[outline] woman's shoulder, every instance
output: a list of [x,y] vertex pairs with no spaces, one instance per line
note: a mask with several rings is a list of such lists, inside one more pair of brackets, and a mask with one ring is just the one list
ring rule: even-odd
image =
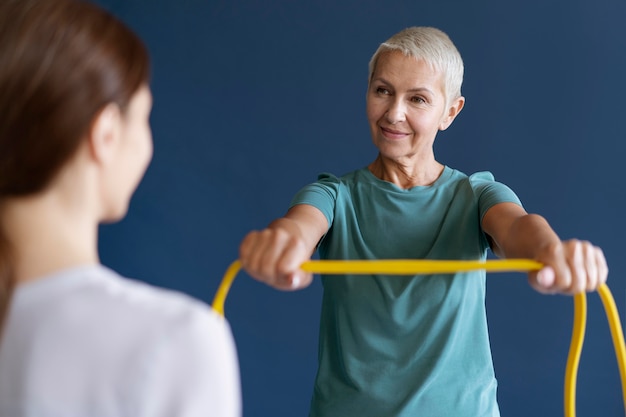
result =
[[143,333],[152,329],[173,326],[193,320],[201,320],[205,322],[218,321],[218,317],[207,304],[182,292],[155,286],[145,282],[125,277],[110,269],[101,265],[92,265],[68,269],[41,279],[20,289],[16,295],[16,310],[38,311],[48,317],[48,322],[54,321],[76,323],[76,320],[67,320],[72,317],[83,317],[82,322],[129,329],[138,328]]
[[451,181],[460,182],[458,181],[468,182],[470,185],[475,186],[479,184],[490,183],[495,181],[495,178],[492,172],[485,170],[472,172],[474,173],[467,174],[463,171],[446,166],[444,173],[447,172],[450,174],[448,176]]
[[320,184],[333,187],[346,186],[350,187],[352,185],[372,182],[374,178],[367,167],[363,167],[338,175],[328,172],[321,172],[317,178],[317,184]]
[[318,174],[318,181],[325,181],[346,182],[350,182],[367,175],[369,171],[367,167],[360,168],[345,172],[341,174],[337,174],[327,171],[323,171]]
[[82,290],[87,294],[92,293],[94,298],[101,301],[104,309],[120,309],[139,318],[144,317],[148,320],[166,322],[185,322],[191,319],[209,321],[213,321],[218,318],[209,305],[198,299],[180,291],[159,287],[137,279],[125,277],[110,269],[101,266],[94,271],[95,279],[86,281]]

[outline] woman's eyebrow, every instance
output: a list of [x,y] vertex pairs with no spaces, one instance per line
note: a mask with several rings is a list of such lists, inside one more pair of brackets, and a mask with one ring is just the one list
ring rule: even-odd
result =
[[[415,87],[407,90],[408,93],[426,93],[431,95],[435,95],[433,91],[427,87]],[[389,82],[388,80],[383,77],[377,76],[379,77],[372,78],[371,83],[378,82],[396,88],[393,83]]]
[[423,93],[425,92],[432,95],[433,94],[434,94],[432,90],[426,87],[418,87],[407,90],[407,91],[413,93]]

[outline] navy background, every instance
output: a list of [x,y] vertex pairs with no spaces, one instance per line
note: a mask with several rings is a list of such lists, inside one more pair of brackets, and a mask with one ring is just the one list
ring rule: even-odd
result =
[[[563,238],[579,237],[590,240],[604,248],[610,267],[609,281],[624,322],[626,261],[622,245],[626,221],[622,215],[624,138],[623,123],[626,63],[626,3],[622,0],[573,1],[569,0],[462,1],[448,0],[326,0],[311,2],[244,0],[102,0],[98,1],[132,26],[148,44],[153,61],[154,107],[152,117],[155,148],[154,160],[135,196],[126,220],[101,229],[101,254],[103,262],[126,275],[185,292],[210,303],[225,269],[237,256],[239,242],[250,229],[261,228],[285,211],[293,193],[323,170],[339,174],[367,165],[375,156],[364,113],[368,60],[380,42],[408,25],[438,26],[450,35],[464,58],[466,107],[448,131],[440,134],[435,147],[439,161],[468,173],[487,169],[517,192],[528,211],[542,213]],[[241,366],[245,417],[290,417],[306,415],[316,367],[317,334],[321,292],[319,280],[303,292],[287,293],[271,290],[240,273],[225,306],[236,339]],[[564,372],[571,331],[573,305],[570,297],[538,295],[529,288],[522,273],[488,275],[488,318],[502,414],[506,416],[561,416]],[[596,294],[590,294],[587,335],[579,372],[578,411],[580,416],[623,416],[619,376],[602,306]]]

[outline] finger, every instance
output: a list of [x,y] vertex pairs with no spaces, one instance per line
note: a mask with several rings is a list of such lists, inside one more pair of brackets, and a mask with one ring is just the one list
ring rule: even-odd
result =
[[242,267],[247,268],[250,263],[249,260],[253,253],[252,249],[254,246],[254,241],[258,232],[256,231],[250,231],[244,238],[241,243],[239,247],[239,259],[242,265]]
[[571,276],[570,269],[566,261],[565,245],[562,241],[556,244],[552,244],[543,248],[537,255],[536,260],[545,266],[533,275],[529,273],[529,279],[532,287],[542,293],[549,294],[553,294],[562,292],[571,285]]
[[313,279],[313,274],[300,270],[294,272],[287,277],[287,285],[289,287],[284,289],[288,290],[296,290],[304,288],[310,285]]
[[285,278],[283,284],[287,289],[299,289],[308,286],[312,280],[312,274],[304,271],[300,269],[302,263],[310,258],[310,254],[307,250],[304,243],[300,239],[291,238],[286,244],[282,254],[276,265],[278,275]]
[[[565,245],[565,256],[570,274],[569,285],[566,279],[558,283],[559,288],[565,293],[570,294],[576,294],[585,291],[586,287],[587,275],[584,256],[583,242],[572,240]],[[567,274],[563,273],[563,277]]]
[[252,268],[253,261],[255,254],[254,248],[258,237],[258,231],[250,231],[244,238],[241,243],[239,247],[239,259],[241,263],[243,269],[249,272]]
[[605,284],[608,278],[609,268],[603,252],[599,247],[595,247],[595,253],[596,261],[598,268],[598,280],[597,285],[599,286]]
[[529,273],[529,282],[532,288],[541,293],[546,294],[553,294],[556,292],[553,288],[555,280],[555,273],[553,267],[547,266],[536,272]]
[[589,242],[584,242],[583,247],[584,260],[587,277],[585,289],[587,291],[593,291],[597,288],[599,280],[599,269],[598,265],[597,252],[595,247]]
[[242,243],[240,250],[240,260],[244,268],[249,275],[258,280],[274,286],[277,280],[275,269],[275,265],[279,257],[282,250],[281,241],[284,239],[281,233],[270,229],[252,232],[248,234]]
[[277,230],[267,230],[258,246],[257,250],[261,255],[258,260],[257,268],[272,286],[281,289],[286,289],[290,287],[290,281],[289,276],[295,269],[295,267],[291,267],[288,253],[292,240],[291,236],[285,231],[279,229]]
[[267,230],[251,233],[246,250],[245,256],[242,260],[242,264],[250,275],[262,281],[266,281],[268,275],[264,270],[264,265],[271,261],[271,251],[269,251],[270,243],[269,245],[270,236]]

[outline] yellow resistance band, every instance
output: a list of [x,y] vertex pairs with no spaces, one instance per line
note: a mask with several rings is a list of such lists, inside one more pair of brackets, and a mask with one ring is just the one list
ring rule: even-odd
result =
[[[542,269],[543,264],[527,259],[502,259],[500,260],[474,261],[440,260],[387,260],[341,261],[330,260],[316,261],[307,261],[301,265],[301,269],[308,272],[320,274],[375,274],[398,275],[441,274],[480,270],[491,272],[525,272]],[[572,335],[566,368],[564,390],[564,407],[565,417],[576,417],[576,380],[585,333],[587,309],[585,292],[574,295],[574,318]],[[597,288],[606,313],[617,358],[622,386],[622,394],[626,410],[626,348],[619,315],[612,295],[607,285],[604,284]],[[234,261],[227,270],[213,300],[212,307],[218,314],[224,316],[224,304],[229,290],[241,266],[240,261]]]

